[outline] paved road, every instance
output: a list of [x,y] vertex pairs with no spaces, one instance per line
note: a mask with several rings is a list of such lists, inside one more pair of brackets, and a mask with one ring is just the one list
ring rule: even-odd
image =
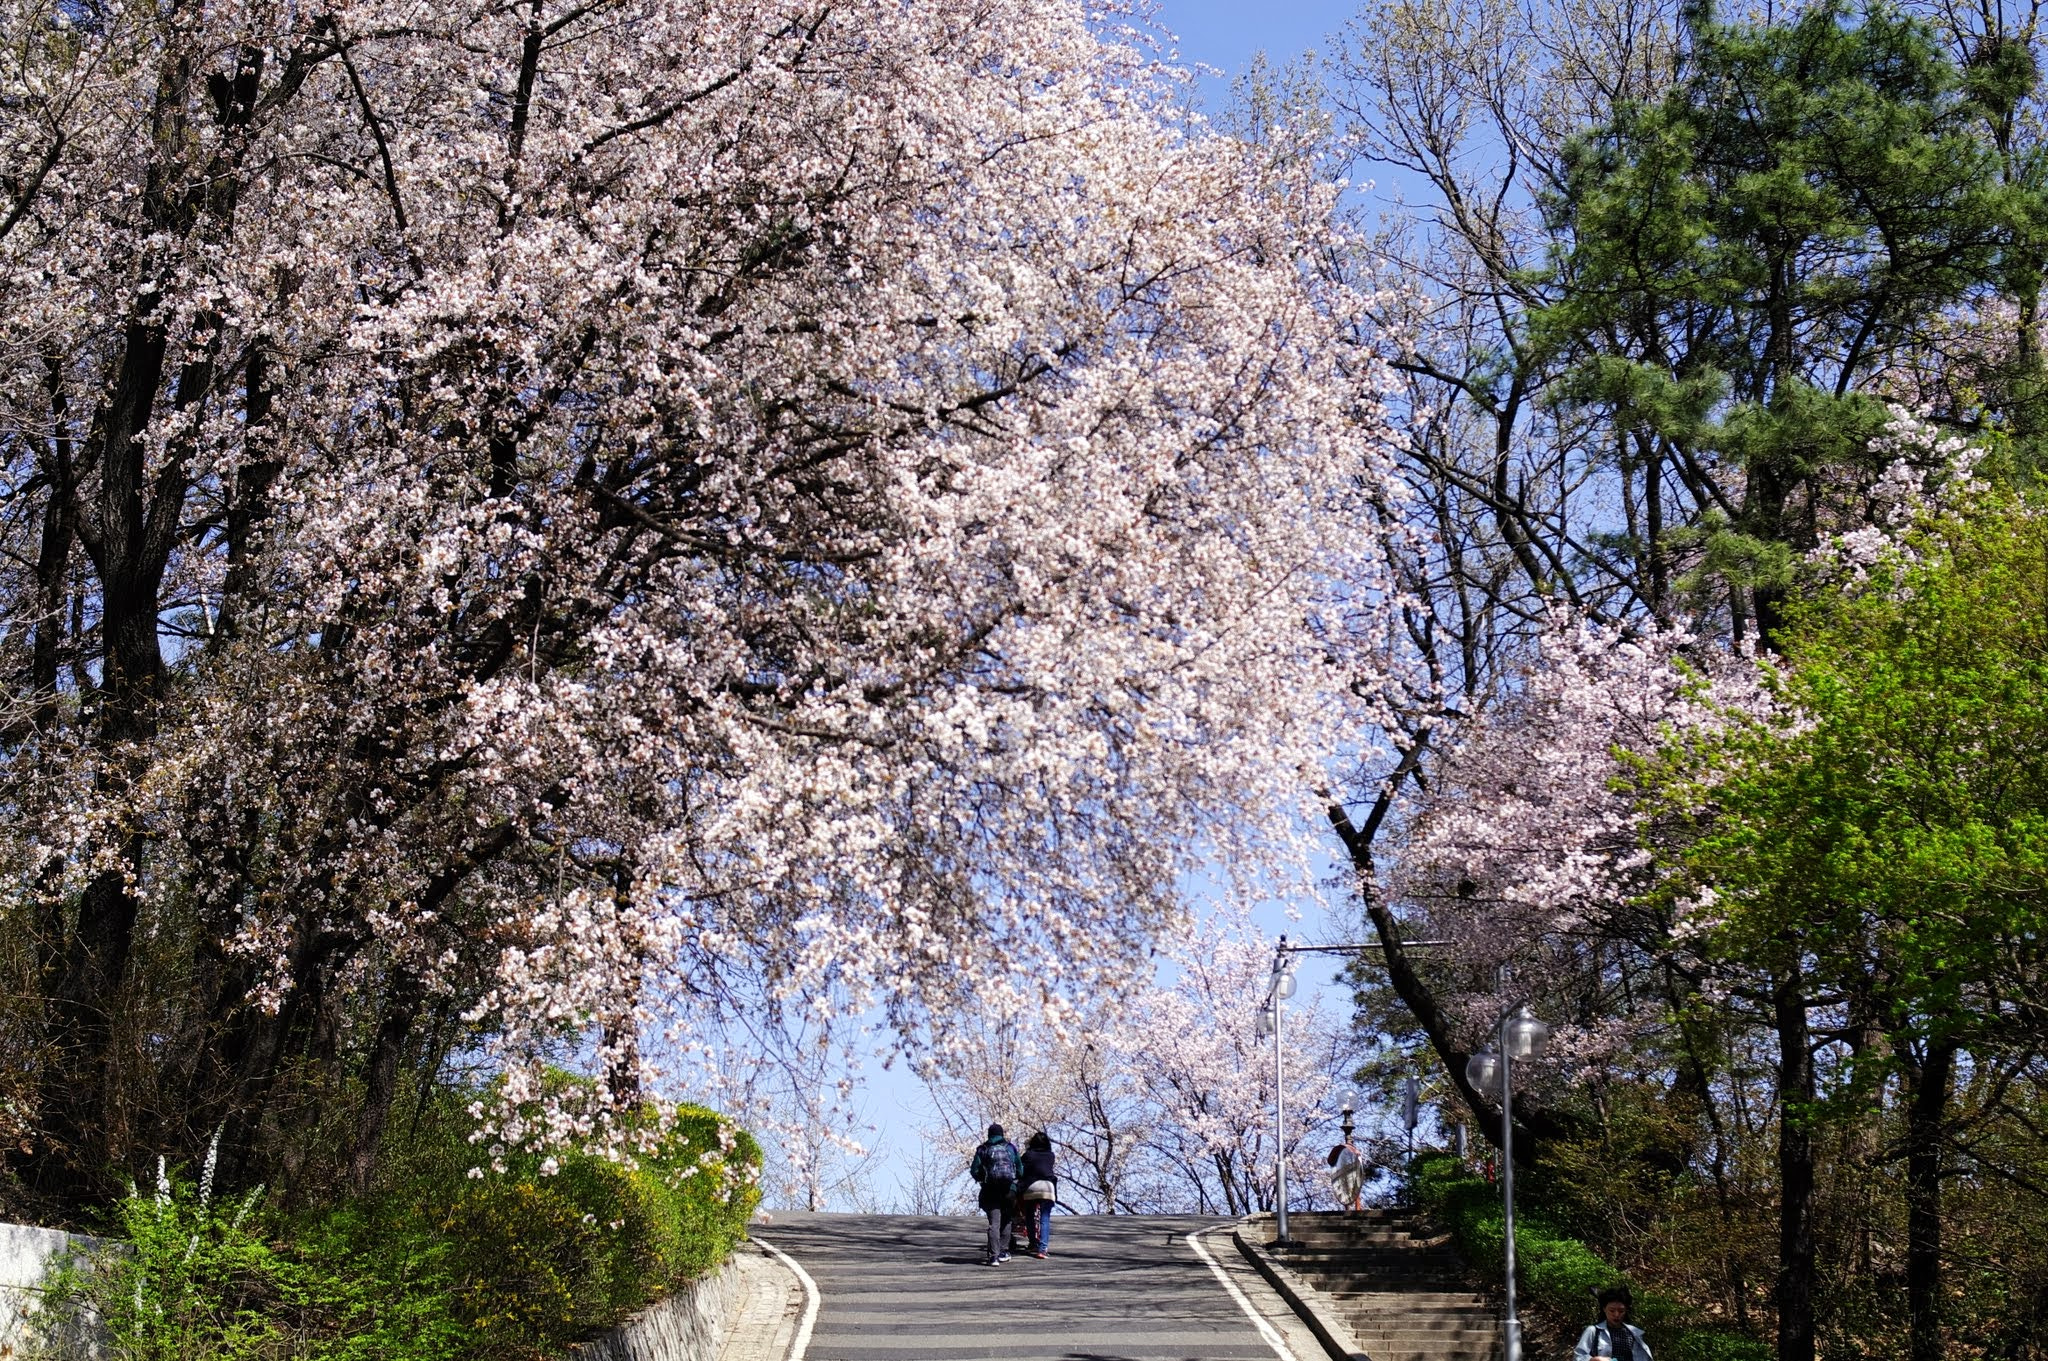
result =
[[1054,1222],[1050,1259],[1020,1257],[994,1269],[979,1265],[984,1221],[967,1218],[776,1213],[773,1222],[758,1226],[758,1236],[791,1255],[815,1279],[822,1301],[805,1361],[1275,1361],[1275,1353],[1186,1240],[1187,1233],[1224,1221],[1188,1217],[1060,1216]]

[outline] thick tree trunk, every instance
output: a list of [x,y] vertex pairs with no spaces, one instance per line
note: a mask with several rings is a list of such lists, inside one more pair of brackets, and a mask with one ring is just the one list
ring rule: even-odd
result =
[[365,1093],[350,1154],[349,1173],[351,1186],[357,1196],[366,1195],[371,1188],[383,1133],[397,1093],[401,1061],[418,1013],[418,989],[408,978],[395,981],[391,997],[378,1028],[366,1070]]
[[271,489],[282,469],[275,456],[276,433],[272,418],[275,394],[268,356],[262,344],[252,345],[245,366],[245,459],[237,471],[235,492],[226,514],[227,559],[215,639],[222,646],[239,635],[243,629],[252,564],[260,551],[271,508]]
[[30,686],[35,698],[31,721],[36,731],[46,733],[54,727],[59,713],[57,690],[60,648],[65,636],[65,616],[70,593],[71,550],[75,536],[74,448],[70,428],[69,401],[60,364],[53,356],[47,362],[46,381],[52,428],[49,463],[46,470],[50,484],[37,565],[37,614],[31,646]]
[[[163,662],[157,635],[157,600],[178,513],[159,504],[153,517],[146,491],[142,434],[150,418],[164,366],[165,342],[161,326],[138,319],[129,324],[111,396],[95,414],[89,460],[101,469],[96,515],[74,508],[76,533],[90,556],[100,584],[101,673],[95,701],[103,760],[100,783],[115,792],[129,776],[127,746],[151,733]],[[105,1085],[106,1059],[139,909],[129,885],[142,877],[142,839],[130,836],[117,843],[119,866],[104,869],[86,887],[56,955],[61,962],[44,1013],[49,1060],[43,1074],[42,1137],[29,1169],[30,1184],[75,1211],[95,1198],[99,1183],[124,1153],[108,1136],[120,1119],[119,1096]]]
[[1814,1361],[1816,1347],[1814,1301],[1816,1257],[1813,1216],[1815,1165],[1813,1139],[1806,1122],[1816,1088],[1803,974],[1796,969],[1777,986],[1773,1001],[1778,1044],[1780,1223],[1779,1265],[1774,1293],[1778,1327],[1778,1361]]
[[110,1158],[120,1151],[111,1135],[122,1114],[107,1081],[106,1060],[113,1038],[115,995],[125,972],[135,921],[135,904],[118,869],[108,869],[95,878],[79,897],[75,922],[53,952],[58,968],[49,985],[45,1024],[48,1050],[40,1081],[40,1136],[24,1170],[32,1189],[70,1212],[100,1198]]
[[1649,578],[1649,604],[1653,614],[1661,621],[1667,619],[1668,568],[1663,544],[1664,526],[1662,487],[1663,458],[1661,444],[1655,438],[1643,438],[1642,445],[1646,460],[1645,479],[1646,554]]
[[1910,1071],[1906,1156],[1907,1245],[1906,1268],[1911,1361],[1941,1361],[1945,1351],[1942,1333],[1941,1286],[1942,1231],[1941,1220],[1944,1126],[1957,1048],[1953,1040],[1930,1043],[1924,1056]]

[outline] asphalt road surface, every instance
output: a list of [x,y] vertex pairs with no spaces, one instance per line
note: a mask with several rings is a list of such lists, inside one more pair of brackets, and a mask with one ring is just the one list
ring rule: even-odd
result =
[[979,1218],[778,1213],[756,1235],[794,1258],[814,1279],[822,1301],[804,1361],[1227,1361],[1276,1361],[1254,1325],[1187,1241],[1187,1234],[1225,1221],[1193,1217],[1055,1216],[1048,1260],[1020,1256],[994,1268],[980,1265],[986,1223]]

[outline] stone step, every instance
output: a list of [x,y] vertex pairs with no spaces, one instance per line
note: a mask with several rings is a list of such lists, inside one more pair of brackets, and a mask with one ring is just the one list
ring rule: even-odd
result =
[[1419,1248],[1409,1252],[1381,1249],[1349,1251],[1339,1248],[1320,1248],[1306,1250],[1292,1249],[1275,1252],[1274,1256],[1291,1264],[1314,1265],[1324,1263],[1349,1264],[1360,1270],[1380,1269],[1395,1270],[1429,1267],[1459,1271],[1465,1270],[1463,1259],[1454,1253],[1434,1248]]
[[1450,1236],[1411,1210],[1360,1214],[1329,1213],[1290,1215],[1290,1247],[1275,1250],[1275,1256],[1325,1294],[1351,1327],[1371,1361],[1502,1361],[1501,1329],[1493,1304],[1474,1289],[1467,1264],[1451,1245]]
[[1419,1246],[1407,1250],[1378,1247],[1363,1249],[1348,1249],[1338,1246],[1317,1246],[1313,1247],[1288,1247],[1275,1254],[1289,1261],[1343,1261],[1369,1265],[1396,1266],[1407,1263],[1447,1264],[1462,1265],[1462,1260],[1456,1253],[1444,1248]]
[[1457,1258],[1457,1251],[1448,1241],[1418,1240],[1394,1244],[1372,1243],[1348,1243],[1327,1239],[1295,1240],[1277,1251],[1286,1254],[1340,1254],[1397,1259],[1420,1257]]
[[1493,1317],[1494,1311],[1488,1302],[1472,1301],[1469,1297],[1458,1303],[1431,1303],[1418,1306],[1412,1302],[1419,1297],[1400,1293],[1360,1289],[1354,1283],[1333,1282],[1316,1287],[1319,1291],[1347,1308],[1374,1312],[1384,1317],[1408,1316],[1438,1319],[1458,1316]]
[[1421,1333],[1405,1334],[1386,1334],[1360,1331],[1354,1328],[1353,1335],[1359,1347],[1374,1361],[1389,1351],[1420,1351],[1431,1350],[1456,1353],[1486,1353],[1496,1348],[1499,1342],[1498,1333],[1482,1332],[1443,1336],[1433,1336]]
[[1475,1320],[1465,1323],[1443,1326],[1404,1326],[1376,1318],[1360,1318],[1352,1315],[1353,1329],[1362,1340],[1368,1338],[1425,1340],[1434,1337],[1463,1341],[1475,1338],[1495,1338],[1499,1330],[1491,1320]]
[[1407,1308],[1414,1299],[1456,1292],[1464,1283],[1454,1279],[1425,1280],[1408,1283],[1378,1279],[1365,1279],[1340,1273],[1295,1273],[1324,1293],[1335,1297],[1384,1302],[1387,1308]]
[[1408,1295],[1429,1289],[1470,1289],[1463,1272],[1449,1267],[1355,1267],[1350,1263],[1288,1263],[1288,1270],[1300,1275],[1329,1276],[1358,1282],[1360,1289],[1372,1289],[1373,1281],[1385,1281],[1388,1291],[1400,1291]]
[[1292,1234],[1289,1242],[1282,1250],[1330,1250],[1396,1252],[1415,1250],[1456,1250],[1447,1235],[1361,1235],[1355,1237],[1329,1233]]

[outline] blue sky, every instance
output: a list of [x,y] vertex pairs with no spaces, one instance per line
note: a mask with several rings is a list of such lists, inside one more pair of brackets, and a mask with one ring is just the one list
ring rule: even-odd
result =
[[1307,48],[1321,49],[1324,37],[1342,26],[1357,7],[1328,0],[1184,0],[1160,0],[1159,17],[1163,25],[1179,37],[1182,61],[1198,62],[1236,73],[1260,51],[1279,64],[1293,58]]

